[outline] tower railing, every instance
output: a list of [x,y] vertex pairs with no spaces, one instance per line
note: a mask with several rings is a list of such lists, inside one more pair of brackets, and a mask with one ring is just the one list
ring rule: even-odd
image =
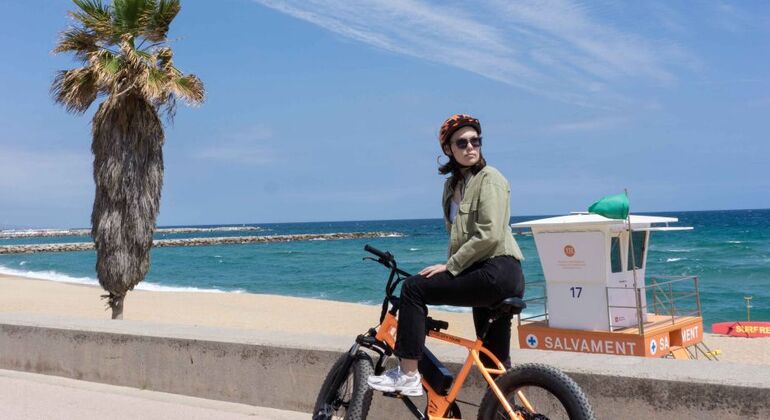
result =
[[[701,309],[698,280],[697,276],[655,276],[649,278],[649,284],[635,288],[621,287],[606,287],[608,307],[608,313],[609,331],[625,330],[633,327],[614,325],[612,313],[614,309],[635,309],[636,327],[639,334],[643,335],[645,329],[667,324],[674,324],[679,320],[689,317],[701,317]],[[609,304],[611,292],[616,290],[634,292],[635,306]],[[647,298],[643,305],[642,295]]]

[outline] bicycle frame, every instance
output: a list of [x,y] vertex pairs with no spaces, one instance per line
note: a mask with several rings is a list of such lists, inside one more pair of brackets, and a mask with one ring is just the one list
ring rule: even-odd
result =
[[[439,331],[441,328],[427,330],[427,336],[446,342],[465,347],[469,354],[446,396],[442,395],[431,387],[424,376],[421,382],[427,391],[427,413],[421,414],[408,397],[399,396],[416,417],[431,420],[444,419],[443,415],[454,402],[473,365],[476,366],[510,418],[524,420],[523,416],[514,410],[495,383],[492,374],[501,375],[506,372],[505,367],[496,356],[483,346],[483,341],[480,337],[473,341]],[[378,257],[378,259],[368,257],[364,258],[378,262],[391,270],[386,287],[386,296],[383,302],[379,328],[371,328],[366,335],[358,335],[355,346],[349,351],[352,356],[360,345],[380,353],[377,370],[381,368],[385,356],[391,355],[395,346],[395,336],[398,326],[397,313],[398,309],[392,297],[397,285],[410,274],[400,270],[391,254],[366,245],[364,249]],[[531,413],[535,413],[535,409],[519,389],[516,393],[524,408]],[[480,354],[484,354],[495,364],[496,368],[486,368],[480,359]],[[395,305],[388,310],[391,303]]]
[[[456,398],[473,365],[476,366],[508,414],[510,419],[524,419],[521,415],[513,410],[505,397],[496,385],[491,375],[495,374],[500,375],[506,372],[504,365],[487,349],[483,345],[483,341],[478,338],[474,341],[438,331],[429,331],[427,335],[436,339],[465,347],[469,353],[464,364],[446,396],[441,395],[433,389],[424,377],[422,383],[427,391],[427,405],[428,411],[426,415],[429,420],[444,419],[443,415]],[[392,313],[388,313],[380,326],[375,337],[378,341],[386,343],[391,348],[395,348],[395,341],[394,334],[397,330],[398,320]],[[482,353],[491,359],[498,368],[494,369],[486,368],[479,358]],[[536,412],[521,392],[517,390],[517,395],[526,409],[531,412]]]

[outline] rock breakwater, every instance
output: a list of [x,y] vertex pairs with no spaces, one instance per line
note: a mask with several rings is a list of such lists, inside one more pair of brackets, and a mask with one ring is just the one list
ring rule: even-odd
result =
[[[87,236],[91,235],[90,229],[39,229],[37,230],[4,230],[0,231],[0,239],[43,237]],[[263,229],[255,226],[226,226],[224,227],[196,228],[191,227],[169,228],[157,228],[155,234],[174,234],[197,233],[220,232],[235,232],[258,231]]]
[[[391,232],[348,232],[344,233],[310,234],[274,235],[197,238],[171,239],[159,239],[153,241],[153,247],[182,247],[216,245],[226,245],[279,242],[318,240],[336,240],[389,237],[401,237],[401,233]],[[36,244],[24,245],[12,245],[0,246],[0,255],[7,254],[84,251],[94,250],[94,242],[79,242],[76,243]]]

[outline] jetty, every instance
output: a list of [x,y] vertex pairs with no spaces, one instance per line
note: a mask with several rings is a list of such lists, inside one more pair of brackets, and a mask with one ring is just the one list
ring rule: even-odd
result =
[[[401,233],[393,232],[374,231],[376,232],[357,232],[314,234],[271,235],[257,236],[209,237],[170,239],[159,239],[153,240],[153,247],[180,247],[222,245],[300,241],[317,240],[336,240],[393,237],[402,237]],[[32,253],[55,252],[87,251],[95,249],[94,242],[79,242],[74,243],[33,244],[21,245],[10,245],[0,246],[0,255],[9,254],[23,254]]]
[[[91,236],[91,229],[80,229],[41,229],[19,230],[0,230],[0,239],[28,238],[39,237],[60,237]],[[198,233],[223,232],[237,232],[260,231],[264,229],[254,226],[225,226],[223,227],[206,227],[204,228],[198,227],[157,228],[155,234],[175,234]]]

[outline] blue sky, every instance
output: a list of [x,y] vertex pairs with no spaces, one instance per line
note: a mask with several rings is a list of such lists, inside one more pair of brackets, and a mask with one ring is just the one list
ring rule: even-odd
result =
[[[437,129],[446,116],[460,112],[473,114],[483,122],[485,158],[512,181],[512,215],[558,214],[587,208],[598,197],[630,189],[632,211],[696,210],[770,207],[770,8],[770,3],[759,1],[620,2],[600,1],[436,1],[396,0],[362,1],[185,0],[171,31],[177,66],[198,75],[207,87],[207,100],[200,108],[180,108],[174,124],[167,127],[165,153],[166,175],[159,221],[161,225],[424,218],[438,218],[442,178],[436,173]],[[61,227],[88,226],[93,196],[90,147],[90,111],[84,116],[72,116],[51,101],[48,91],[54,71],[74,66],[69,57],[50,54],[59,33],[68,23],[69,1],[2,1],[0,40],[0,227]]]

